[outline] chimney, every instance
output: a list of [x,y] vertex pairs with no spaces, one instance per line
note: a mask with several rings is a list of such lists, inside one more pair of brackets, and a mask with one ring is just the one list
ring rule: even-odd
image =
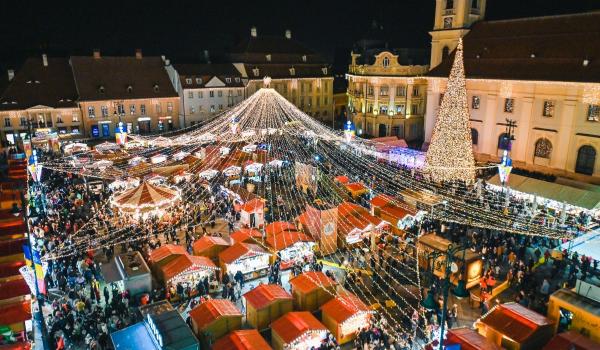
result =
[[205,61],[207,62],[205,63],[211,63],[210,59],[209,52],[208,50],[204,50],[203,52]]
[[291,39],[291,29],[290,31],[289,29],[285,31],[285,36],[287,39]]
[[42,62],[44,67],[47,67],[48,65],[48,61],[47,56],[46,54],[42,54]]
[[101,58],[101,54],[99,49],[94,49],[93,54],[93,58],[95,59],[99,59]]
[[14,79],[15,73],[13,69],[9,69],[7,70],[8,76],[8,81],[12,81]]
[[251,37],[257,37],[257,29],[254,25],[251,29]]
[[140,49],[136,49],[135,54],[136,59],[142,59],[143,55],[142,57],[142,50]]

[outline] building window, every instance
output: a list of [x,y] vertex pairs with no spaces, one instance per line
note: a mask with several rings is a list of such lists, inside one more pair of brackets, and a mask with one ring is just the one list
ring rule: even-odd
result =
[[240,82],[240,78],[238,77],[236,77],[235,80],[236,83],[239,83]]
[[10,118],[4,118],[4,126],[7,127],[11,127],[11,122]]
[[511,139],[509,135],[507,133],[503,133],[499,136],[498,143],[498,149],[505,150],[510,150]]
[[102,118],[108,118],[108,106],[100,106],[100,113],[102,113]]
[[590,105],[588,106],[587,119],[588,121],[592,121],[596,122],[600,121],[600,105]]
[[389,91],[388,86],[381,86],[379,90],[380,96],[387,96],[389,95]]
[[196,84],[202,84],[202,80],[203,79],[199,78],[194,79],[196,80]]
[[60,124],[64,123],[62,117],[62,115],[58,114],[56,117],[56,121],[58,125],[60,122]]
[[302,61],[305,62],[307,62],[307,56],[305,55],[302,56]]
[[255,68],[252,70],[255,77],[258,77],[260,73],[259,68]]
[[220,111],[223,110],[223,105],[222,104],[218,104],[220,105],[218,106]]
[[186,83],[186,84],[191,85],[192,83],[192,79],[191,78],[187,78],[185,79]]
[[271,55],[269,54],[268,53],[265,57],[267,62],[270,62],[271,60]]
[[212,105],[210,107],[210,112],[213,113],[215,112],[215,107],[216,106]]
[[446,0],[446,9],[453,9],[454,7],[454,0]]
[[402,85],[403,86],[397,86],[396,89],[396,96],[402,96],[402,97],[406,96],[406,87]]
[[146,109],[145,104],[141,104],[140,107],[140,114],[142,115],[146,115]]
[[195,109],[192,105],[190,108],[190,114],[194,114],[195,113]]
[[404,115],[405,113],[405,104],[397,104],[396,107],[396,112],[399,114]]
[[480,97],[478,96],[472,96],[472,106],[471,104],[472,109],[479,109],[480,107]]
[[440,93],[439,96],[438,105],[441,105],[443,100],[444,94],[445,93]]
[[79,115],[77,113],[73,113],[72,116],[72,122],[75,123],[79,122]]
[[471,8],[474,9],[479,9],[479,0],[472,0],[471,4]]
[[504,112],[509,113],[513,113],[514,109],[514,99],[512,98],[505,98],[504,105]]
[[388,105],[380,105],[380,106],[379,110],[380,114],[385,114],[383,115],[387,114],[388,110]]
[[171,102],[167,102],[167,111],[168,113],[172,113],[173,111],[173,103]]
[[373,113],[373,104],[370,104],[370,102],[367,106],[367,113]]
[[585,146],[580,147],[578,151],[575,172],[588,175],[593,175],[594,171],[596,154],[596,151],[594,147],[587,145],[583,145]]
[[537,157],[542,158],[549,159],[553,148],[551,143],[548,139],[544,138],[543,138],[536,140],[535,147],[534,156]]
[[194,97],[193,91],[189,91],[188,94],[188,98],[191,99]]
[[383,67],[387,67],[385,68],[389,67],[390,63],[389,56],[388,58],[387,56],[383,58]]
[[135,105],[130,105],[130,114],[133,115],[137,112],[136,111]]
[[162,107],[160,103],[156,103],[158,104],[155,104],[155,110],[156,114],[158,114],[162,113]]
[[226,83],[231,83],[231,79],[232,78],[228,77],[224,80],[226,80]]
[[209,95],[212,99],[214,96],[214,91],[212,90],[209,91]]
[[123,104],[117,104],[117,113],[120,115],[125,115],[125,109]]
[[472,145],[477,145],[478,143],[478,132],[475,128],[471,128],[471,131]]
[[393,126],[391,129],[391,136],[395,136],[399,137],[401,136],[400,133],[400,127],[398,126]]
[[418,86],[414,86],[412,92],[412,96],[417,97],[419,96],[420,90],[419,92],[419,88]]
[[218,93],[218,97],[222,97],[223,93],[222,95],[222,90],[219,90]]
[[544,101],[542,114],[543,114],[544,117],[553,117],[554,113],[554,108],[555,106],[554,101]]
[[324,100],[323,103],[324,105],[328,105],[328,96],[324,96]]
[[237,90],[237,95],[240,96],[242,96],[242,90],[240,89]]
[[316,107],[320,107],[320,98],[318,95],[316,98]]
[[27,126],[27,119],[24,117],[20,117],[20,126]]
[[95,108],[93,106],[89,106],[88,109],[88,116],[91,118],[95,118]]
[[443,22],[443,27],[444,29],[448,29],[452,28],[453,18],[451,17],[444,17]]
[[367,88],[367,95],[372,96],[374,95],[374,87],[371,85],[370,84]]

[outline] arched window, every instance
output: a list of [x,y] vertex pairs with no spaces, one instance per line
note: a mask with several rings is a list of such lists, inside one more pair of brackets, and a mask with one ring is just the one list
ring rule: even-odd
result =
[[444,46],[443,50],[442,51],[442,59],[444,59],[448,57],[449,55],[449,48],[448,46]]
[[387,56],[383,58],[383,67],[389,67],[390,63],[389,56],[388,58]]
[[550,158],[552,151],[552,145],[550,141],[545,138],[541,138],[536,141],[535,146],[534,156],[536,157],[550,159]]
[[505,150],[510,150],[510,137],[507,133],[503,133],[499,136],[498,141],[498,149]]
[[472,143],[473,145],[477,145],[478,143],[478,132],[475,128],[471,128],[471,133]]
[[588,175],[592,175],[594,173],[594,169],[596,156],[596,151],[594,147],[587,145],[583,145],[585,146],[580,147],[578,151],[575,172]]

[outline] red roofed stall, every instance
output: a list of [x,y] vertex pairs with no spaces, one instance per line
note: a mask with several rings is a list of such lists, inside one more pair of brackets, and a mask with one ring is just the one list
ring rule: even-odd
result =
[[240,208],[240,221],[242,226],[246,227],[255,228],[259,228],[263,227],[264,223],[264,201],[258,198],[254,198],[244,203]]
[[347,293],[338,296],[330,300],[321,307],[322,315],[322,321],[336,338],[339,344],[344,344],[355,339],[360,330],[369,326],[372,310],[354,294]]
[[447,346],[456,344],[460,345],[460,350],[501,350],[501,348],[481,335],[476,331],[469,328],[464,327],[460,328],[449,329],[446,335],[446,340],[444,341],[444,345]]
[[277,319],[286,313],[293,310],[293,296],[280,286],[273,284],[262,284],[242,295],[246,300],[246,319],[249,325],[256,329],[261,330],[268,328],[272,321]]
[[308,236],[297,231],[282,231],[267,238],[267,245],[279,255],[281,259],[281,269],[284,270],[291,267],[297,262],[306,259],[312,258],[313,254],[313,248],[315,244],[314,240]]
[[194,256],[186,254],[184,255],[177,255],[174,259],[160,267],[158,275],[159,279],[165,283],[165,285],[170,284],[176,285],[177,283],[184,282],[190,283],[194,287],[199,281],[205,277],[213,278],[215,271],[219,269],[209,258],[201,256]]
[[251,228],[243,228],[234,232],[229,236],[234,243],[240,242],[249,243],[254,243],[258,241],[262,241],[263,236],[261,232],[255,229]]
[[197,256],[202,256],[206,257],[210,259],[214,262],[218,262],[219,253],[231,246],[231,240],[216,236],[204,236],[193,242],[193,246],[192,244],[193,254]]
[[326,337],[327,332],[327,328],[313,316],[310,312],[301,311],[299,312],[289,312],[271,324],[272,343],[274,350],[293,349],[306,349],[317,348],[321,345],[321,341]]
[[234,275],[239,271],[244,275],[245,280],[255,279],[266,275],[269,263],[270,254],[260,246],[255,244],[237,242],[230,247],[222,251],[219,255],[219,263],[223,273],[230,273]]
[[335,296],[337,283],[322,272],[310,271],[301,274],[289,280],[292,289],[292,293],[294,300],[294,308],[297,310],[310,311],[312,312],[317,310],[324,304]]
[[277,234],[284,231],[297,231],[297,230],[296,226],[292,223],[283,221],[277,221],[266,225],[265,230],[266,236],[267,238]]
[[267,342],[256,329],[248,329],[246,330],[239,330],[233,331],[216,341],[213,346],[213,349],[222,350],[272,350],[271,346]]
[[571,330],[571,331],[560,333],[553,337],[550,342],[546,344],[542,350],[561,350],[565,349],[572,350],[595,350],[600,349],[600,344],[593,341],[587,337],[577,331]]
[[7,326],[15,333],[19,333],[25,331],[25,321],[32,319],[31,308],[31,300],[22,300],[24,301],[19,301],[1,305],[0,308],[0,326]]
[[233,302],[227,299],[211,299],[200,304],[190,311],[189,315],[191,319],[192,330],[202,343],[202,348],[210,348],[209,344],[213,343],[219,338],[230,332],[241,328],[242,320],[243,315]]

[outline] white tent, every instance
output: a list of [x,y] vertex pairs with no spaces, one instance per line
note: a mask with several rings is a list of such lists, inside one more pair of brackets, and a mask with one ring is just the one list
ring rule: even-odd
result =
[[90,165],[89,168],[97,169],[102,171],[109,167],[113,165],[113,162],[108,160],[99,160]]
[[263,164],[261,163],[251,163],[245,167],[245,172],[248,173],[252,173],[256,174],[260,173],[263,167]]
[[113,190],[119,190],[133,188],[139,186],[140,182],[141,181],[137,178],[129,177],[131,178],[122,179],[118,179],[113,182],[109,184],[109,188]]
[[95,150],[102,153],[102,152],[106,152],[120,150],[120,146],[118,144],[109,142],[105,142],[95,146]]
[[230,166],[223,170],[223,174],[229,177],[233,176],[237,176],[239,175],[241,171],[241,167],[235,166]]
[[207,180],[211,180],[213,178],[218,175],[219,172],[216,170],[212,169],[208,169],[201,172],[200,172],[199,176]]
[[231,149],[227,147],[220,147],[220,152],[221,156],[225,156],[229,154]]
[[258,146],[254,144],[250,144],[245,146],[242,148],[242,151],[248,153],[252,153],[256,151],[257,147]]
[[183,151],[179,151],[173,155],[173,159],[178,161],[183,159],[189,155],[191,154],[188,152]]
[[84,151],[88,151],[89,147],[85,144],[84,143],[74,142],[76,143],[71,143],[64,146],[64,152],[68,154],[73,153]]

